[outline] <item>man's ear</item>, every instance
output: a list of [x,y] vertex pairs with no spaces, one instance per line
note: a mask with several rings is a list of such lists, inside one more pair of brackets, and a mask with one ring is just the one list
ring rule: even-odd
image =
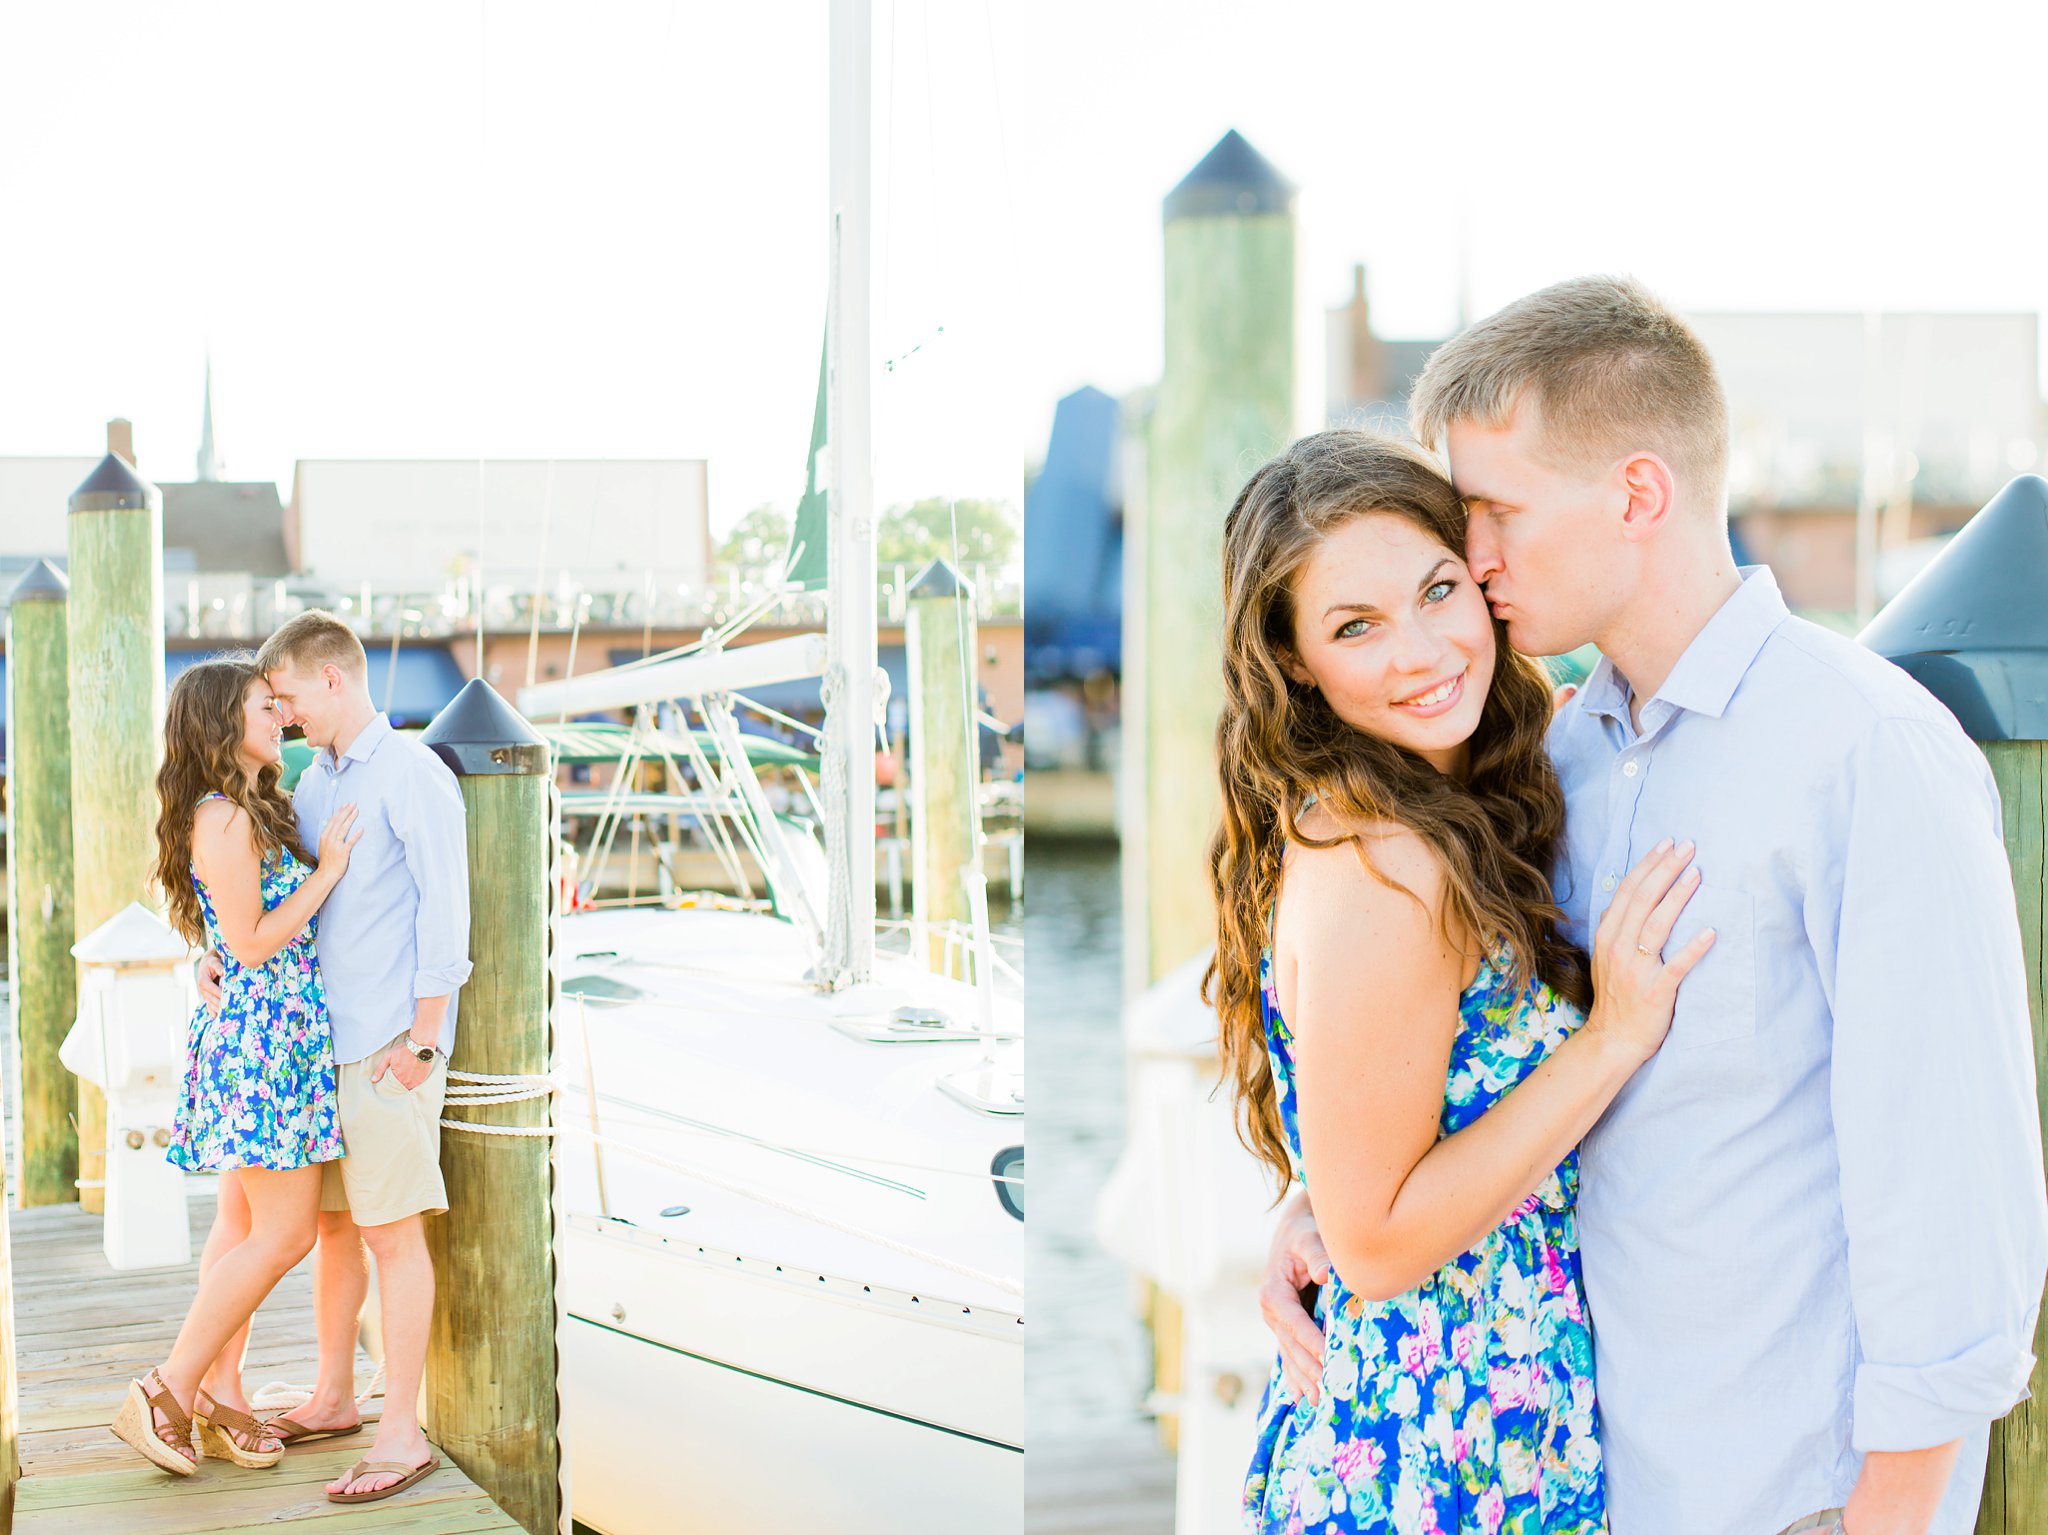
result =
[[1622,488],[1627,498],[1622,514],[1622,531],[1625,539],[1634,542],[1646,540],[1661,528],[1675,507],[1676,493],[1675,479],[1668,465],[1660,456],[1649,452],[1637,452],[1624,461],[1618,471]]
[[323,663],[321,671],[323,683],[329,692],[342,690],[345,680],[335,663]]

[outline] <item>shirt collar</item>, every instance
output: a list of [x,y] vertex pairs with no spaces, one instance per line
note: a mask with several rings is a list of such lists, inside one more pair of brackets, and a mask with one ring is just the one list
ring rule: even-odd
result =
[[[1768,566],[1739,566],[1743,582],[1692,640],[1651,702],[1719,718],[1763,645],[1790,612]],[[1609,658],[1602,657],[1582,691],[1584,712],[1619,720],[1626,715],[1632,690]]]
[[379,712],[359,731],[349,747],[337,760],[330,746],[323,751],[331,771],[339,773],[348,762],[368,760],[382,743],[394,733],[386,714]]

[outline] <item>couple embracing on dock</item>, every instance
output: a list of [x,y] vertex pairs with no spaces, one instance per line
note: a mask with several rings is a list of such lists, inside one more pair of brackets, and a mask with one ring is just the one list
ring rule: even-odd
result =
[[[1211,857],[1221,930],[1209,987],[1246,1140],[1294,1195],[1276,1232],[1260,1302],[1280,1343],[1245,1487],[1246,1526],[1260,1535],[1967,1535],[1977,1516],[1990,1424],[2026,1396],[2048,1243],[2025,964],[1996,788],[1986,760],[1940,703],[1890,662],[1789,612],[1768,569],[1736,567],[1727,528],[1727,406],[1711,357],[1683,320],[1630,280],[1567,281],[1517,302],[1439,348],[1412,395],[1416,437],[1448,460],[1360,431],[1307,437],[1252,475],[1224,532],[1223,825]],[[1536,660],[1590,644],[1603,659],[1561,708]]]
[[[447,1209],[439,1162],[439,1126],[459,988],[470,974],[465,810],[454,776],[427,747],[396,733],[368,697],[366,655],[355,633],[333,615],[312,610],[287,621],[253,658],[210,658],[182,672],[168,695],[156,872],[174,926],[209,953],[199,968],[203,1002],[191,1025],[186,1083],[168,1157],[182,1168],[220,1173],[218,1210],[201,1258],[199,1290],[166,1361],[130,1385],[112,1430],[162,1470],[188,1476],[204,1455],[251,1467],[276,1466],[287,1445],[357,1432],[353,1357],[368,1284],[366,1250],[377,1259],[385,1358],[384,1410],[368,1454],[326,1490],[332,1502],[374,1502],[415,1484],[439,1464],[415,1413],[435,1294],[423,1216]],[[316,1247],[314,1282],[319,1375],[310,1401],[266,1420],[252,1414],[240,1375],[252,1314],[284,1274]],[[318,753],[288,797],[280,786],[282,732],[295,722]]]

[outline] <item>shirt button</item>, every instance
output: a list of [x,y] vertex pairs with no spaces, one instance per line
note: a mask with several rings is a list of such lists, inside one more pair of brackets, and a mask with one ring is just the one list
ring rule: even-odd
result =
[[1632,759],[1625,763],[1623,770],[1624,775],[1628,777],[1633,777],[1637,775],[1639,763]]
[[1617,880],[1611,873],[1602,880],[1602,888],[1604,892],[1611,892],[1616,888]]

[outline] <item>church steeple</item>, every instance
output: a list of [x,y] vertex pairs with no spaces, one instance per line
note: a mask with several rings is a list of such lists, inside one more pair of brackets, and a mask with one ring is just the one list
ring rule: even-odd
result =
[[206,360],[205,387],[201,439],[197,455],[196,478],[202,482],[215,482],[221,479],[222,467],[215,444],[211,395],[211,363],[209,350]]

